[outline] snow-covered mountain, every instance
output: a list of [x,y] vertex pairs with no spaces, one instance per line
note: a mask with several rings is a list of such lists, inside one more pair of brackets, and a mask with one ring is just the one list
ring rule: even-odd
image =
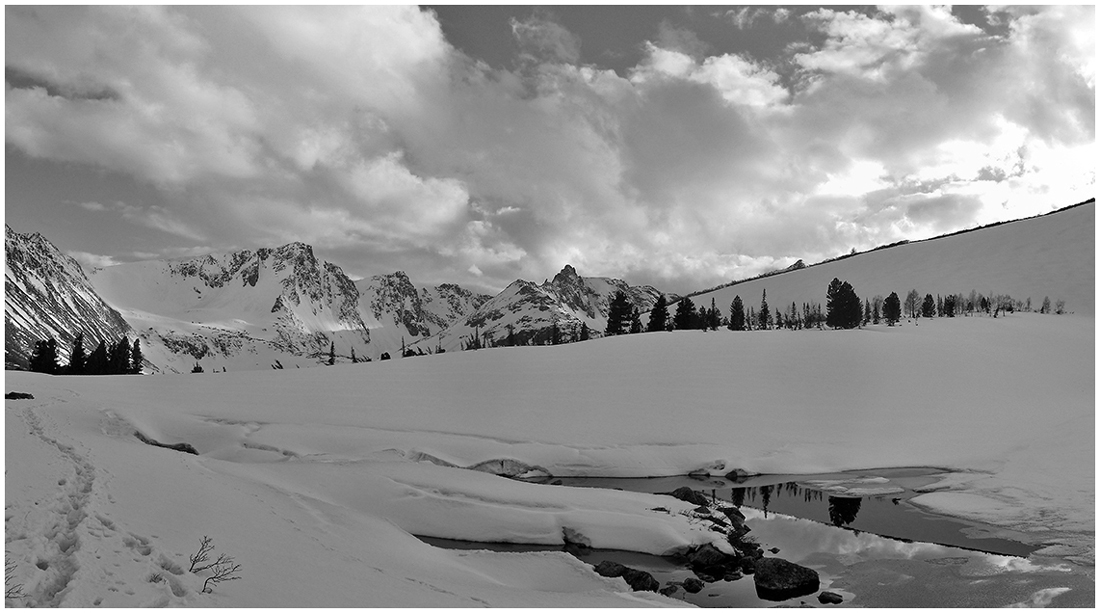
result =
[[632,305],[644,312],[650,309],[662,293],[649,285],[632,286],[620,279],[580,276],[571,265],[567,265],[552,279],[540,284],[525,280],[517,280],[465,318],[456,321],[436,336],[421,342],[419,346],[440,347],[448,351],[459,349],[478,332],[487,344],[500,343],[507,337],[510,328],[516,344],[543,344],[549,341],[552,327],[556,322],[565,340],[575,339],[583,325],[587,325],[593,337],[600,336],[605,328],[610,303],[617,291],[623,291]]
[[61,252],[39,233],[21,234],[6,225],[5,300],[5,368],[26,368],[36,341],[53,337],[58,341],[60,357],[67,359],[73,340],[78,333],[84,333],[84,349],[89,352],[101,341],[111,344],[124,335],[133,336],[133,331],[121,315],[105,303],[92,286],[78,262]]
[[1005,295],[1026,303],[1029,298],[1034,310],[1038,310],[1045,297],[1053,303],[1063,300],[1067,311],[1092,316],[1095,309],[1094,285],[1095,273],[1095,199],[1044,215],[1003,223],[935,238],[890,246],[810,266],[795,265],[780,273],[733,284],[690,296],[695,304],[709,307],[711,299],[727,317],[734,296],[740,296],[746,307],[759,309],[764,290],[772,312],[784,312],[794,302],[800,310],[805,301],[825,305],[828,284],[834,277],[849,282],[862,300],[896,292],[903,301],[910,290],[916,289],[922,298],[926,295],[968,294],[973,290],[986,296]]
[[355,283],[361,295],[360,308],[363,318],[371,329],[372,338],[377,347],[382,347],[396,357],[402,344],[411,345],[440,332],[452,323],[471,314],[492,296],[470,291],[454,284],[442,284],[435,287],[414,285],[403,271],[391,274],[374,276]]

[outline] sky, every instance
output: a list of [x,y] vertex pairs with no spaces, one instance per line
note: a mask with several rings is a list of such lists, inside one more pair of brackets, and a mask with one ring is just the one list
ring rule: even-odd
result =
[[303,242],[356,279],[403,270],[418,284],[454,283],[493,293],[518,278],[541,282],[571,263],[583,276],[610,276],[683,294],[789,265],[1042,213],[1095,197],[1095,6],[993,7],[633,6],[65,7],[6,6],[5,11],[5,221],[18,232],[39,232],[88,267]]

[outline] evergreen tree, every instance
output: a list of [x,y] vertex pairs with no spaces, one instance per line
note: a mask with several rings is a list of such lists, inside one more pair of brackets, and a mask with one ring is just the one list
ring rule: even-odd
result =
[[514,327],[511,323],[506,326],[507,330],[507,334],[505,342],[505,346],[516,346],[516,340],[514,332]]
[[130,358],[131,346],[127,337],[124,335],[111,349],[109,356],[108,374],[127,374],[130,370]]
[[881,310],[883,299],[881,296],[875,296],[872,301],[872,323],[877,326],[881,320]]
[[716,307],[715,299],[712,296],[711,306],[708,312],[708,323],[711,330],[716,331],[721,323],[720,319],[721,317],[719,310]]
[[693,329],[700,329],[706,331],[708,327],[707,325],[708,319],[707,309],[701,304],[698,311],[693,319]]
[[75,337],[71,352],[69,361],[65,373],[72,375],[80,375],[85,373],[87,357],[83,344],[84,340],[84,335],[81,331]]
[[[330,347],[328,360],[327,365],[334,365],[335,361],[335,356],[334,341],[330,341]],[[402,339],[402,345],[404,349],[404,339]]]
[[921,307],[921,313],[923,317],[928,318],[936,317],[936,308],[935,301],[931,294],[926,294]]
[[605,331],[605,336],[609,336],[622,334],[629,329],[631,313],[631,305],[624,292],[620,291],[616,292],[610,304],[608,313],[607,324]]
[[886,320],[888,325],[892,326],[900,320],[902,309],[901,302],[896,292],[892,292],[884,301],[883,310],[883,315]]
[[838,278],[834,278],[830,283],[827,291],[826,324],[833,328],[848,329],[858,327],[862,319],[862,310],[858,297],[848,282],[841,282]]
[[943,301],[943,316],[954,318],[958,306],[955,295],[947,295]]
[[141,374],[144,361],[144,357],[139,343],[139,339],[135,338],[131,348],[130,359],[130,374]]
[[863,319],[863,325],[870,325],[872,317],[870,300],[865,298],[865,305]]
[[943,300],[941,296],[937,294],[936,303],[937,313],[939,317],[945,317],[944,309]]
[[673,320],[674,329],[679,330],[691,329],[694,327],[695,307],[690,298],[684,297],[679,301]]
[[560,345],[562,341],[561,336],[561,332],[557,322],[557,320],[553,320],[551,330],[550,339],[551,345]]
[[735,331],[741,331],[745,330],[745,316],[744,307],[739,295],[735,295],[730,307],[730,318],[729,329]]
[[650,313],[650,318],[646,330],[647,332],[664,331],[666,328],[668,317],[667,302],[664,295],[659,296]]
[[351,349],[351,361],[354,365],[354,363],[358,363],[358,360],[353,346]]
[[582,322],[582,325],[579,340],[584,341],[589,340],[590,336],[590,332],[586,322]]
[[771,319],[770,310],[766,298],[766,288],[763,291],[761,306],[759,314],[759,328],[764,330],[768,329],[771,323]]
[[781,329],[784,325],[783,316],[781,312],[776,312],[775,319],[775,329],[777,330]]
[[629,330],[629,334],[636,334],[642,332],[643,328],[640,319],[640,314],[637,307],[633,307],[631,311]]
[[754,329],[758,322],[755,310],[750,306],[745,319],[745,330],[750,331]]
[[[191,372],[194,374],[203,373],[204,371],[203,367],[200,365],[198,361],[197,360]],[[279,368],[280,370],[281,368],[281,364]],[[278,361],[275,362],[278,363]]]
[[85,373],[91,375],[102,375],[107,374],[109,358],[105,342],[101,341],[88,357],[85,367]]
[[46,340],[35,341],[34,350],[29,365],[31,371],[48,374],[60,374],[60,366],[58,362],[57,344],[55,339],[51,337]]

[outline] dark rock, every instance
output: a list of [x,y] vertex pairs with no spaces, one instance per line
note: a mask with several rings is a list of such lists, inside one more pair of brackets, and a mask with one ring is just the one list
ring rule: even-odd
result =
[[750,575],[755,573],[756,563],[758,558],[752,557],[745,557],[740,560],[739,568],[742,573],[746,575]]
[[818,596],[819,603],[828,604],[839,604],[843,602],[843,598],[841,595],[828,591],[823,591]]
[[704,582],[697,578],[693,577],[688,577],[682,583],[684,590],[690,593],[698,593],[704,588]]
[[756,561],[755,566],[754,582],[758,596],[763,599],[777,601],[811,594],[817,591],[819,587],[819,577],[817,572],[811,569],[780,558],[764,558]]
[[630,568],[615,562],[606,560],[601,562],[595,567],[595,571],[602,576],[609,577],[622,577],[631,587],[635,591],[658,591],[660,584],[650,573]]
[[748,477],[752,476],[752,474],[742,469],[737,468],[731,471],[724,476],[728,479],[737,483],[744,482]]
[[769,551],[773,554],[776,554],[780,552],[780,549],[777,547],[773,547],[768,550]]
[[663,595],[669,597],[670,597],[679,591],[679,586],[674,584],[670,584],[663,588],[661,588],[658,592]]
[[8,400],[34,399],[33,395],[29,393],[17,392],[9,392],[5,394],[5,399]]
[[198,451],[191,445],[187,443],[182,443],[168,444],[159,442],[144,435],[139,431],[135,431],[135,435],[139,440],[148,445],[160,447],[195,455],[199,455]]
[[730,570],[722,577],[723,581],[731,582],[736,581],[743,578],[743,574],[738,570]]
[[697,507],[692,511],[699,514],[709,515],[710,511],[709,507],[705,506],[706,505],[702,505]]
[[659,512],[669,513],[669,509],[668,509],[664,507],[655,507],[648,510]]
[[730,506],[732,507],[724,507],[717,509],[732,521],[737,524],[742,524],[745,520],[745,516],[738,508]]
[[705,568],[723,565],[731,561],[737,560],[734,557],[722,552],[712,545],[707,543],[692,551],[687,556],[687,560],[690,566],[697,568]]
[[707,506],[709,502],[705,495],[699,492],[694,491],[685,485],[669,493],[665,493],[665,495],[670,495],[678,499],[700,506]]
[[563,483],[563,481],[559,479],[558,479],[551,482],[550,485],[562,485]]

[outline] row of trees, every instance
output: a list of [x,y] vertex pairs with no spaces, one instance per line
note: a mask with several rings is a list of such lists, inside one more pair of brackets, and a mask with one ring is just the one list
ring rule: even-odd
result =
[[45,340],[36,341],[29,366],[31,371],[49,374],[84,375],[141,374],[144,360],[139,341],[135,338],[132,345],[126,335],[111,345],[102,340],[90,354],[84,349],[84,333],[78,333],[73,342],[68,362],[64,367],[60,365],[57,341],[51,337]]

